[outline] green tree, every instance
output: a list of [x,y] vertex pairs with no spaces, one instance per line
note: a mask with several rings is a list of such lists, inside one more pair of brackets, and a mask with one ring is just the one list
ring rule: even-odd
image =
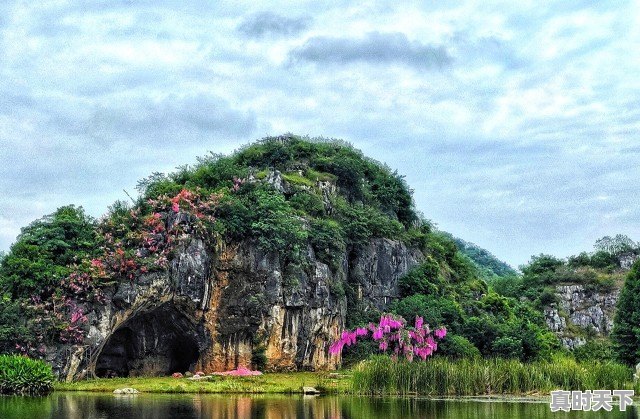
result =
[[612,255],[620,255],[627,252],[631,251],[638,247],[638,244],[631,239],[627,236],[622,234],[618,234],[614,237],[606,236],[599,239],[595,242],[594,248],[598,251],[603,251],[608,253]]
[[640,361],[640,262],[635,262],[628,274],[618,300],[616,314],[614,320],[614,327],[612,333],[612,339],[615,345],[615,350],[619,359],[624,362],[630,365],[634,365]]
[[95,222],[90,216],[86,215],[82,208],[71,205],[60,208],[53,213],[33,222],[22,230],[16,241],[0,264],[0,287],[14,297],[39,294],[49,288],[57,285],[70,271],[69,266],[80,261],[86,256],[97,249]]

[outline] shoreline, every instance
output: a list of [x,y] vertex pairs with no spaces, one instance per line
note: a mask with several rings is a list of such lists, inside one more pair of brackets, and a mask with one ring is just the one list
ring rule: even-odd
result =
[[209,380],[196,381],[185,378],[159,377],[103,378],[90,379],[72,382],[57,382],[54,386],[54,392],[113,393],[114,390],[127,387],[134,388],[143,394],[225,394],[248,395],[305,395],[301,387],[313,387],[319,390],[319,396],[391,397],[412,398],[427,398],[433,400],[451,400],[489,402],[544,402],[549,400],[550,395],[543,393],[521,394],[494,394],[460,395],[387,393],[383,394],[367,394],[355,392],[352,387],[352,378],[345,373],[338,377],[330,377],[325,373],[303,372],[293,372],[291,373],[266,373],[259,376],[243,377],[215,377]]

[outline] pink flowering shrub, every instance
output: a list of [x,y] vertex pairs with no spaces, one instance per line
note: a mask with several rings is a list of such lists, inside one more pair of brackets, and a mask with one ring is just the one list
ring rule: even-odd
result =
[[61,331],[60,336],[60,341],[75,344],[81,343],[84,338],[84,331],[82,325],[87,322],[87,316],[83,312],[81,308],[75,307],[71,313],[71,319],[67,326]]
[[259,375],[263,374],[259,371],[250,370],[244,367],[240,367],[235,370],[228,371],[222,372],[214,372],[213,375],[226,376],[252,376]]
[[447,335],[444,327],[432,331],[424,322],[422,317],[416,316],[414,327],[408,327],[405,318],[391,314],[383,314],[378,324],[371,323],[366,327],[360,327],[353,330],[346,330],[342,332],[340,339],[333,343],[329,350],[332,355],[341,354],[344,347],[354,345],[359,338],[368,338],[376,341],[381,352],[390,353],[394,360],[403,355],[408,361],[412,361],[416,356],[424,360],[437,350],[437,341],[442,339]]

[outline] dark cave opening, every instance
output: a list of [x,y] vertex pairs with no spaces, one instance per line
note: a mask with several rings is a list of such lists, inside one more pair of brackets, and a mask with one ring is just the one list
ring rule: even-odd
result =
[[200,355],[196,326],[174,307],[168,303],[152,311],[137,315],[125,323],[112,334],[104,346],[96,361],[95,368],[95,374],[99,377],[160,376],[169,375],[175,372],[183,373],[194,369]]

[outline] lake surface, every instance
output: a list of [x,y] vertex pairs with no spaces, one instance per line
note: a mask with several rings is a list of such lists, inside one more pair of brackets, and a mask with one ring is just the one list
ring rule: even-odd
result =
[[432,400],[421,398],[376,398],[337,396],[260,396],[191,394],[187,395],[143,394],[131,396],[104,394],[57,392],[47,397],[35,398],[0,396],[0,419],[38,419],[42,418],[97,419],[115,418],[120,419],[191,419],[210,418],[215,419],[248,418],[263,419],[295,418],[318,419],[347,419],[443,418],[447,419],[482,418],[512,418],[519,419],[566,418],[639,418],[635,407],[627,408],[627,412],[620,412],[615,405],[613,411],[587,412],[551,413],[547,402],[508,402],[460,400]]

